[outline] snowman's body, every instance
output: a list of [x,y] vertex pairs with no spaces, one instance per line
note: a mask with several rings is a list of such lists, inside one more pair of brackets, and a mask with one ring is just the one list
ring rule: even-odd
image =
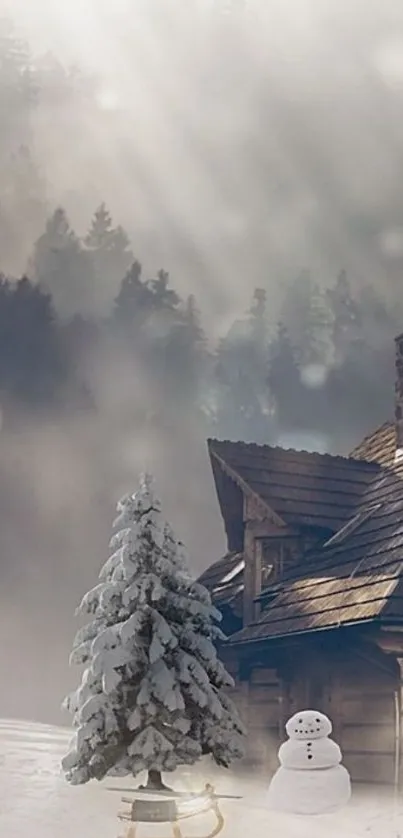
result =
[[342,764],[329,768],[309,771],[290,769],[281,766],[273,777],[269,791],[269,804],[271,808],[281,812],[305,815],[316,815],[332,813],[346,805],[351,795],[349,774]]
[[348,772],[341,764],[342,755],[339,747],[328,735],[332,729],[330,719],[316,711],[303,711],[290,719],[285,727],[290,739],[281,745],[278,756],[281,766],[272,779],[269,790],[269,805],[276,810],[298,814],[320,814],[335,811],[347,803],[351,794],[350,778]]
[[330,738],[324,737],[325,738],[309,741],[303,741],[290,739],[282,744],[278,753],[278,757],[281,765],[289,769],[304,770],[324,769],[336,766],[341,763],[342,757],[339,746]]

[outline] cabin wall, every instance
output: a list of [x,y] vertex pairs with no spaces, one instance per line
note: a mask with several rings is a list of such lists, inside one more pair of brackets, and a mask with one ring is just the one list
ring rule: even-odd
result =
[[248,740],[246,752],[246,760],[252,765],[261,766],[263,770],[271,774],[277,769],[277,754],[280,743],[281,691],[281,683],[275,668],[261,667],[255,667],[251,670],[248,686],[246,706],[244,710],[246,723],[248,731]]
[[335,730],[343,755],[343,762],[356,782],[370,783],[393,784],[395,780],[398,737],[401,724],[401,703],[399,694],[398,677],[395,660],[389,655],[382,655],[374,648],[367,657],[363,658],[359,654],[351,654],[339,665],[334,678],[334,702],[336,709]]
[[[396,661],[368,644],[356,642],[350,650],[346,650],[345,643],[336,644],[335,648],[324,643],[316,650],[307,649],[299,658],[299,673],[295,672],[293,691],[296,695],[303,684],[305,689],[305,704],[326,713],[332,719],[333,729],[332,736],[339,745],[343,756],[343,763],[356,783],[374,783],[391,785],[395,782],[396,762],[396,736],[399,730],[401,710],[400,704],[395,704],[398,697],[398,681]],[[299,709],[294,701],[293,711]],[[300,672],[303,663],[304,675]]]
[[344,763],[355,783],[374,783],[391,785],[395,782],[397,765],[396,738],[400,728],[400,784],[403,788],[403,728],[402,705],[399,686],[399,670],[395,658],[365,644],[347,652],[345,645],[340,643],[336,647],[303,643],[282,649],[281,653],[266,653],[258,659],[251,656],[244,662],[233,663],[232,668],[236,681],[233,697],[248,731],[245,762],[261,771],[269,778],[278,767],[278,748],[286,736],[284,728],[287,719],[300,709],[313,708],[326,713],[333,722],[333,738],[341,747]]
[[247,735],[245,743],[245,756],[243,762],[244,767],[252,767],[272,774],[277,768],[277,754],[280,743],[280,729],[282,717],[281,706],[281,681],[274,666],[270,667],[259,665],[254,667],[227,657],[224,661],[226,667],[232,676],[235,683],[234,688],[226,690],[228,694],[232,699],[247,730]]
[[292,712],[309,706],[324,712],[331,718],[333,725],[332,736],[342,749],[343,762],[354,782],[363,783],[394,784],[396,765],[396,734],[399,728],[401,708],[395,704],[398,697],[398,680],[395,660],[381,652],[376,648],[359,642],[349,651],[341,643],[334,648],[325,643],[317,648],[308,647],[299,654],[298,668],[294,670],[291,691],[292,695],[291,708]]

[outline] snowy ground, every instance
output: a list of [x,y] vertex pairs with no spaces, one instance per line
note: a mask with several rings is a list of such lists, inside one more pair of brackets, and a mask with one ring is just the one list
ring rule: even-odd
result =
[[[119,793],[109,789],[130,784],[122,780],[90,784],[84,787],[70,787],[60,774],[60,759],[66,748],[69,732],[63,729],[21,722],[0,721],[0,838],[116,838],[123,831],[117,819],[117,811],[121,806]],[[226,824],[222,835],[232,838],[264,838],[275,835],[284,838],[353,838],[360,836],[371,838],[395,838],[403,836],[403,799],[399,805],[400,812],[393,818],[393,802],[374,790],[366,791],[355,790],[351,803],[341,814],[316,818],[285,818],[268,812],[264,806],[265,783],[252,778],[232,778],[226,771],[213,775],[206,764],[204,772],[199,770],[175,779],[175,785],[196,790],[207,780],[214,781],[218,794],[241,794],[244,799],[221,801]],[[164,826],[157,828],[140,828],[138,838],[171,838],[169,828]],[[183,830],[184,837],[208,835],[208,823],[204,820],[194,821],[192,829]]]

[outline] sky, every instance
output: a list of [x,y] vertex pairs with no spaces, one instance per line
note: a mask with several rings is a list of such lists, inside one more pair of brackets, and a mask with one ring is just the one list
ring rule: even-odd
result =
[[[266,286],[274,308],[279,286],[308,266],[322,285],[330,283],[343,267],[357,284],[371,280],[386,297],[398,291],[403,269],[403,195],[401,185],[403,150],[403,8],[400,0],[233,0],[116,0],[112,3],[99,0],[0,0],[0,13],[8,12],[37,55],[52,51],[65,65],[73,63],[97,78],[96,106],[83,103],[62,111],[40,107],[33,126],[35,155],[45,179],[49,208],[63,203],[78,233],[83,233],[96,206],[105,200],[116,222],[125,226],[148,275],[164,266],[181,294],[197,294],[210,336],[220,335],[249,304],[255,286]],[[57,720],[54,708],[68,681],[66,659],[74,631],[73,609],[106,557],[114,504],[142,466],[154,469],[168,516],[188,545],[194,569],[201,570],[225,551],[225,542],[204,441],[186,414],[134,432],[127,417],[144,395],[159,408],[158,395],[122,357],[107,363],[96,358],[98,421],[68,416],[62,424],[16,428],[0,451],[2,473],[1,524],[8,598],[0,614],[5,641],[0,648],[0,672],[5,672],[12,649],[15,662],[14,686],[0,705],[0,713],[24,713],[24,696],[16,686],[29,666],[35,718]],[[22,245],[12,256],[13,270],[24,271],[28,254]],[[41,666],[33,665],[39,648]]]

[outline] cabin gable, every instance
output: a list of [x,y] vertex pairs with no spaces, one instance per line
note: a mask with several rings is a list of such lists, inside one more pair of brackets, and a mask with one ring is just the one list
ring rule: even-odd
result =
[[224,564],[222,576],[211,589],[214,601],[225,613],[227,627],[230,613],[246,627],[258,618],[271,594],[264,595],[265,590],[279,583],[292,570],[301,570],[307,554],[330,538],[348,520],[352,509],[367,487],[378,466],[337,457],[276,449],[265,446],[209,440],[208,445],[218,499],[226,531],[229,557],[242,552],[243,565],[234,584],[229,587]]

